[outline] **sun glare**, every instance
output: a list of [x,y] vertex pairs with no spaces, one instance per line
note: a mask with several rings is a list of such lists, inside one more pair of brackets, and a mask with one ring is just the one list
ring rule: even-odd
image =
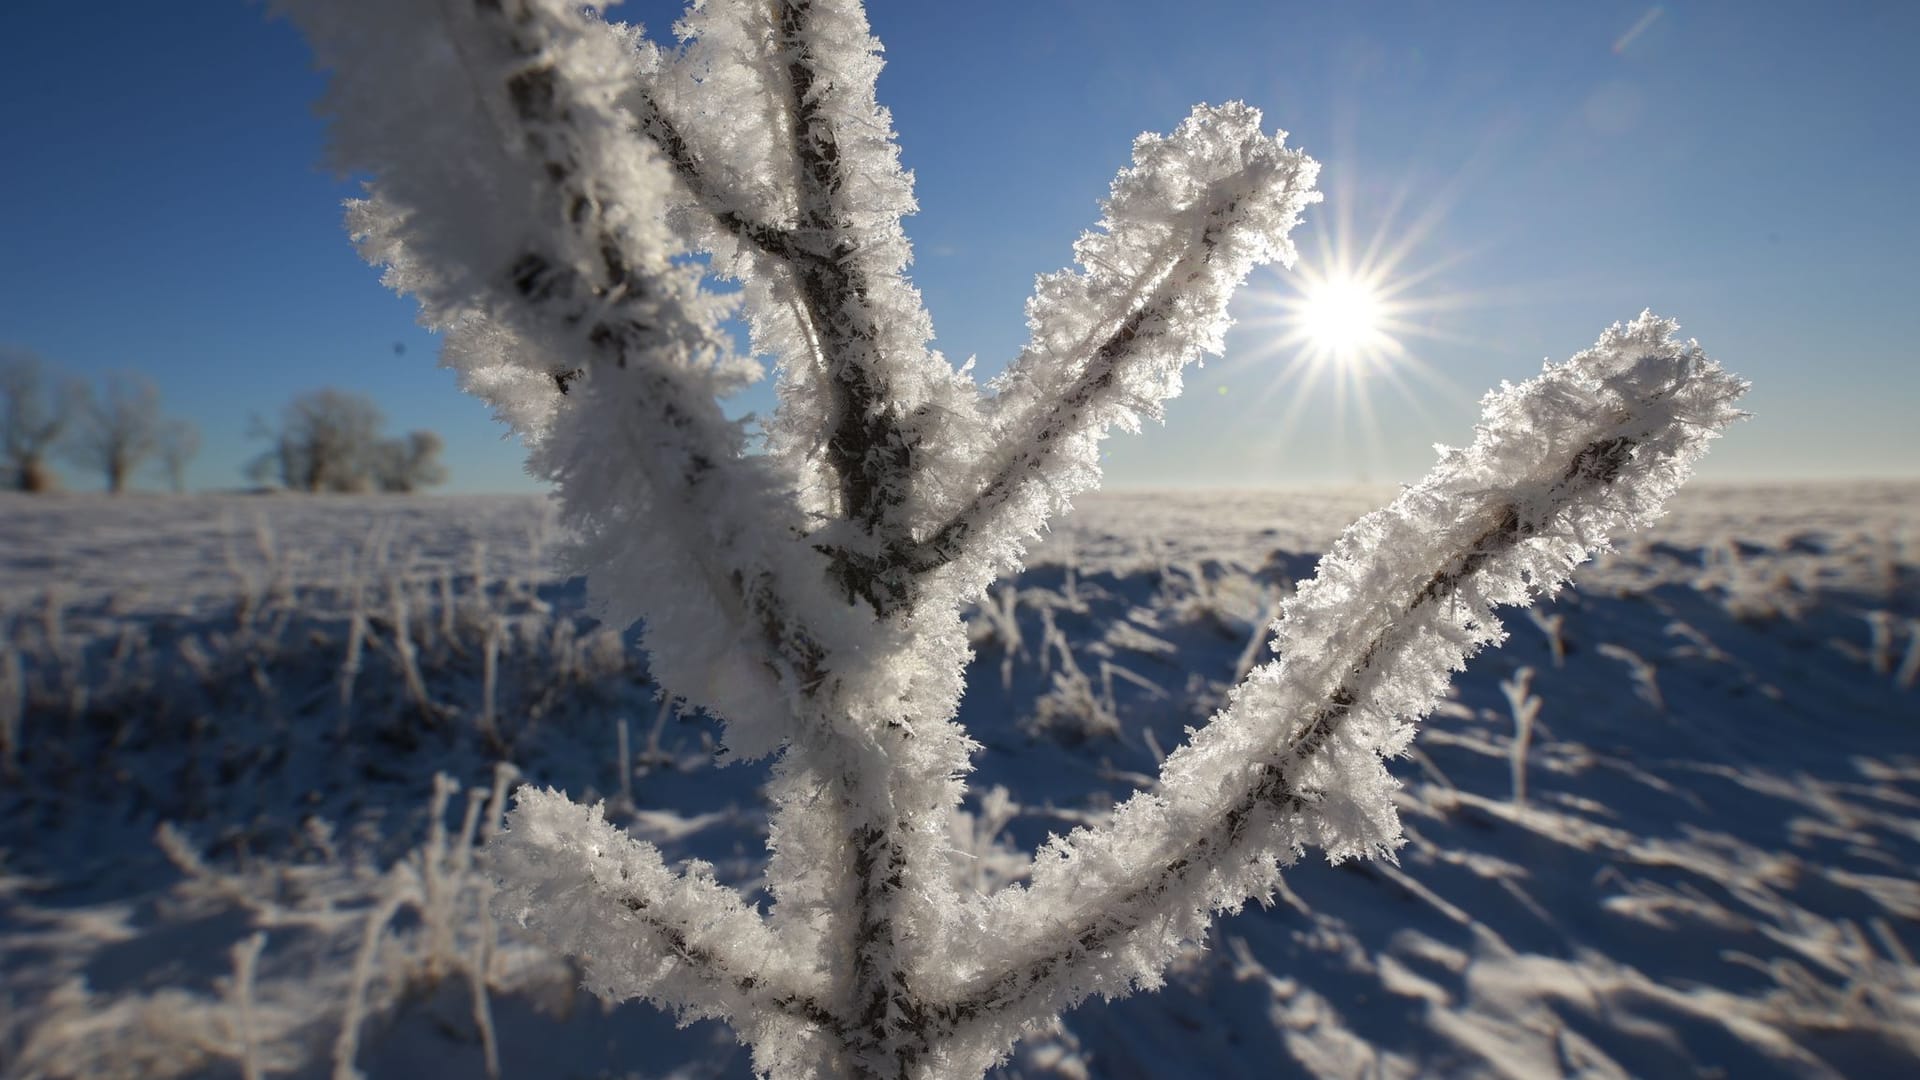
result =
[[1379,346],[1383,334],[1381,325],[1382,307],[1380,299],[1367,282],[1350,276],[1314,282],[1307,290],[1299,314],[1301,335],[1309,346],[1334,360],[1345,363],[1358,359]]
[[[1433,409],[1440,404],[1470,410],[1472,403],[1425,355],[1427,343],[1472,344],[1446,328],[1448,314],[1482,303],[1480,296],[1436,290],[1472,251],[1457,249],[1434,261],[1415,264],[1416,253],[1425,249],[1445,206],[1441,202],[1408,220],[1402,219],[1407,191],[1391,201],[1370,237],[1357,237],[1350,214],[1341,212],[1307,238],[1295,264],[1276,274],[1267,287],[1254,289],[1240,324],[1250,346],[1231,351],[1221,389],[1246,387],[1245,416],[1255,417],[1273,446],[1285,446],[1305,427],[1324,436],[1320,448],[1357,462],[1360,476],[1387,457],[1385,446],[1394,439],[1380,406],[1391,407],[1394,426],[1439,427]],[[1329,202],[1351,207],[1352,192],[1342,192]]]

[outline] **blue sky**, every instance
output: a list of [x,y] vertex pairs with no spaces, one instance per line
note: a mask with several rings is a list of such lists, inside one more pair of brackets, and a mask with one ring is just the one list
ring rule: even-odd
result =
[[[1172,128],[1195,102],[1246,99],[1322,163],[1326,197],[1294,236],[1310,269],[1329,251],[1395,253],[1381,277],[1400,295],[1403,355],[1306,379],[1274,316],[1299,283],[1280,271],[1257,271],[1240,301],[1227,356],[1193,372],[1165,427],[1110,442],[1109,483],[1128,486],[1308,484],[1411,481],[1428,466],[1432,443],[1465,441],[1482,391],[1584,347],[1608,323],[1654,307],[1755,383],[1752,420],[1725,439],[1702,471],[1712,478],[1911,475],[1920,470],[1919,304],[1913,300],[1920,219],[1913,207],[1920,4],[1228,2],[1209,0],[1036,0],[948,5],[882,0],[870,12],[890,62],[880,84],[919,186],[915,271],[948,355],[996,371],[1024,341],[1022,306],[1034,274],[1062,267],[1137,132]],[[433,361],[437,344],[353,254],[340,228],[339,203],[356,189],[321,166],[325,128],[311,108],[323,85],[295,31],[240,0],[164,4],[9,0],[0,22],[0,343],[27,347],[76,376],[136,368],[206,434],[193,485],[233,486],[248,455],[247,422],[304,390],[330,385],[374,395],[397,430],[429,426],[445,434],[456,490],[529,490],[516,449]],[[664,30],[674,6],[636,2],[614,12]],[[771,400],[758,389],[736,407],[763,410]]]

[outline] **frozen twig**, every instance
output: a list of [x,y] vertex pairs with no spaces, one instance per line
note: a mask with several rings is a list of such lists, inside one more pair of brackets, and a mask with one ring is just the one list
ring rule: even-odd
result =
[[1633,680],[1637,695],[1657,711],[1663,713],[1667,711],[1666,701],[1659,687],[1657,667],[1638,653],[1624,646],[1613,643],[1602,643],[1597,648],[1598,653],[1626,665]]
[[1868,653],[1872,670],[1879,675],[1889,675],[1894,671],[1893,656],[1894,623],[1892,613],[1885,610],[1875,610],[1864,613],[1870,631],[1870,643]]
[[1527,756],[1536,719],[1542,706],[1542,699],[1532,693],[1531,685],[1534,672],[1531,667],[1521,667],[1510,679],[1501,681],[1501,689],[1509,704],[1515,726],[1515,732],[1510,749],[1510,768],[1512,776],[1513,800],[1515,808],[1525,810],[1527,793],[1526,776]]
[[1564,668],[1566,652],[1565,623],[1565,615],[1559,612],[1543,613],[1537,608],[1530,608],[1526,610],[1530,619],[1546,638],[1555,669]]
[[254,989],[258,961],[266,941],[265,932],[256,932],[230,949],[233,967],[229,991],[230,1003],[236,1014],[237,1057],[244,1080],[262,1080],[264,1075],[259,1056],[259,1032],[255,1016]]

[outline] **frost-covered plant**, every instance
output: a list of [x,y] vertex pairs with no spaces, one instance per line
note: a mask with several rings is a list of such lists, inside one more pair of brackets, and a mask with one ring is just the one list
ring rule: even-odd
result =
[[1551,656],[1556,669],[1564,667],[1567,645],[1565,634],[1565,615],[1561,613],[1544,613],[1536,608],[1528,608],[1527,614],[1532,622],[1546,638]]
[[1883,610],[1873,610],[1863,614],[1869,626],[1870,642],[1868,653],[1870,666],[1876,674],[1887,675],[1893,673],[1894,633],[1893,613]]
[[1103,676],[1104,691],[1096,691],[1092,680],[1079,666],[1067,636],[1058,628],[1051,608],[1043,608],[1043,638],[1040,648],[1042,654],[1058,660],[1049,689],[1036,700],[1034,712],[1025,725],[1034,734],[1046,734],[1071,744],[1114,737],[1119,734],[1120,726],[1111,691],[1111,676]]
[[[492,879],[473,865],[476,835],[484,842],[495,835],[507,789],[517,773],[511,765],[497,764],[493,787],[468,789],[458,834],[450,836],[445,825],[450,798],[460,790],[458,783],[446,774],[437,774],[428,813],[429,837],[409,858],[393,865],[381,881],[380,896],[363,922],[360,946],[354,958],[347,1002],[333,1050],[334,1080],[355,1080],[361,1075],[355,1065],[371,987],[378,974],[382,940],[402,910],[416,911],[422,924],[424,961],[414,976],[430,986],[455,973],[464,975],[488,1078],[499,1076],[497,1045],[488,988],[496,945],[496,930],[488,903],[494,889]],[[476,905],[480,915],[475,939],[462,948],[460,928]]]
[[1909,618],[1906,627],[1908,640],[1904,658],[1894,677],[1897,685],[1903,690],[1911,690],[1920,680],[1920,619]]
[[229,949],[234,971],[225,988],[233,1018],[231,1025],[232,1055],[239,1065],[244,1080],[261,1080],[264,1075],[260,1061],[258,1029],[255,1016],[254,987],[259,957],[265,945],[267,935],[263,932],[256,932]]
[[[1212,721],[1166,759],[1158,786],[1038,852],[1030,881],[976,897],[954,887],[950,829],[975,745],[953,721],[969,654],[961,610],[1017,564],[1040,526],[1098,480],[1099,439],[1157,413],[1189,362],[1221,347],[1229,297],[1254,265],[1293,257],[1288,234],[1310,201],[1317,167],[1243,104],[1197,108],[1172,134],[1140,136],[1072,270],[1042,277],[1027,310],[1033,341],[985,392],[932,349],[900,220],[915,207],[886,113],[873,100],[879,50],[857,0],[712,0],[692,6],[668,49],[572,0],[283,0],[334,74],[329,100],[338,164],[376,177],[349,223],[362,251],[448,335],[444,359],[530,446],[530,469],[552,483],[593,599],[615,625],[643,619],[654,672],[668,692],[721,718],[735,759],[775,755],[768,911],[752,906],[700,864],[675,873],[655,851],[557,792],[526,789],[493,852],[504,909],[580,961],[593,991],[727,1020],[770,1076],[976,1076],[1059,1011],[1087,997],[1148,988],[1215,915],[1273,890],[1279,868],[1312,844],[1337,859],[1390,851],[1401,837],[1383,757],[1399,752],[1465,658],[1503,635],[1493,609],[1550,593],[1612,533],[1653,517],[1715,432],[1733,419],[1742,385],[1652,315],[1608,330],[1590,351],[1489,396],[1472,446],[1446,452],[1427,478],[1347,531],[1274,625],[1278,660],[1255,668]],[[758,353],[777,357],[780,400],[758,454],[717,401],[759,372],[722,327],[738,303]],[[739,281],[737,297],[704,290],[702,273]]]
[[1024,641],[1018,622],[1019,591],[1010,585],[1001,585],[991,598],[982,601],[978,607],[976,626],[970,627],[969,637],[970,643],[977,644],[989,639],[996,642],[1002,653],[1000,672],[1003,689],[1010,689],[1015,660],[1025,655]]
[[1633,681],[1636,695],[1657,711],[1663,713],[1667,711],[1666,701],[1659,685],[1657,666],[1632,649],[1613,643],[1602,643],[1597,650],[1601,655],[1626,665]]
[[1501,681],[1500,687],[1509,705],[1515,727],[1515,733],[1510,748],[1510,766],[1515,809],[1524,809],[1526,802],[1526,765],[1534,724],[1542,705],[1542,700],[1532,692],[1533,668],[1523,666],[1515,672],[1511,679]]
[[1710,547],[1705,568],[1693,578],[1693,586],[1700,591],[1720,594],[1723,608],[1736,619],[1749,622],[1764,622],[1783,618],[1798,622],[1811,610],[1815,598],[1788,569],[1776,564],[1744,558],[1737,545],[1728,540]]
[[1004,786],[993,786],[980,797],[977,814],[957,808],[949,820],[955,884],[962,892],[984,897],[1001,885],[1024,877],[1030,871],[1031,863],[1021,851],[1003,842],[1002,835],[1007,826],[1021,811]]

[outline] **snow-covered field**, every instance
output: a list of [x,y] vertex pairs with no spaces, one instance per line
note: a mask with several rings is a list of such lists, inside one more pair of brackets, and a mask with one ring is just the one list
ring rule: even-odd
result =
[[[472,841],[494,828],[501,791],[516,775],[609,801],[609,816],[678,858],[704,858],[721,878],[752,889],[764,869],[763,768],[713,766],[710,725],[658,704],[643,658],[583,613],[584,590],[551,568],[558,538],[544,503],[534,498],[0,497],[0,1076],[480,1076],[493,1055],[504,1077],[749,1076],[746,1052],[710,1023],[683,1030],[641,1004],[609,1010],[576,989],[575,971],[486,916],[487,875]],[[1581,573],[1579,592],[1509,620],[1510,641],[1477,661],[1398,768],[1408,840],[1397,864],[1300,862],[1271,906],[1224,919],[1159,992],[1085,1006],[1022,1045],[1009,1074],[1114,1077],[1903,1077],[1920,1072],[1920,482],[1690,489],[1663,526]],[[1260,628],[1338,530],[1390,492],[1127,493],[1088,499],[973,620],[976,655],[962,718],[984,746],[953,861],[957,877],[983,890],[1024,873],[1020,853],[1151,781],[1157,761],[1259,655]]]

